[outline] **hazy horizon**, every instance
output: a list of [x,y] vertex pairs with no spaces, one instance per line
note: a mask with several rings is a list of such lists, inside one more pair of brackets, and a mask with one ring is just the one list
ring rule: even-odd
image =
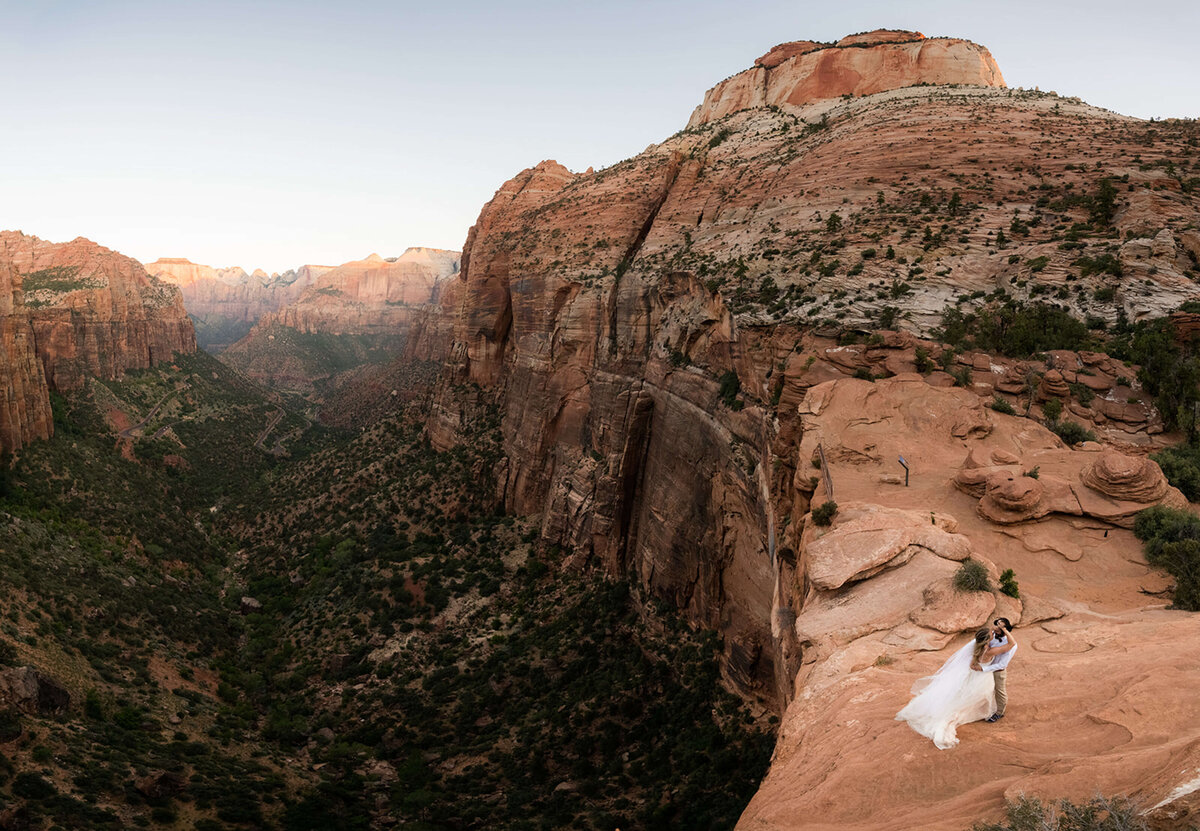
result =
[[976,41],[992,51],[1009,86],[1048,89],[1130,116],[1159,118],[1200,116],[1200,54],[1189,43],[1200,22],[1197,4],[1144,2],[1132,16],[1126,3],[1018,3],[987,13],[949,2],[864,3],[833,9],[773,0],[746,6],[725,2],[619,2],[583,7],[527,2],[499,5],[465,2],[434,9],[410,3],[208,3],[191,6],[135,0],[98,4],[52,1],[7,7],[0,65],[16,82],[9,94],[9,120],[0,136],[0,226],[60,242],[82,236],[145,262],[177,256],[206,265],[278,272],[307,263],[335,265],[376,253],[389,258],[414,245],[459,250],[480,209],[500,185],[522,170],[550,157],[575,170],[611,165],[680,130],[708,87],[743,69],[777,43],[800,39],[829,40],[875,28],[901,28]]

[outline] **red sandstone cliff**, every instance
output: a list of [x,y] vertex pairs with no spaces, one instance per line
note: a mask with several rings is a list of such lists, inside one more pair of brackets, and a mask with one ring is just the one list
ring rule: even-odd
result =
[[[946,371],[917,375],[916,348],[948,307],[970,310],[990,297],[1053,301],[1102,323],[1162,313],[1200,294],[1193,228],[1200,222],[1200,194],[1177,164],[1197,137],[1194,125],[1144,123],[1049,94],[1005,89],[990,57],[976,45],[889,34],[881,46],[785,44],[710,94],[689,129],[605,171],[577,175],[550,161],[524,171],[499,188],[468,235],[456,288],[461,297],[427,431],[437,446],[451,446],[481,399],[499,404],[506,455],[494,474],[507,509],[541,517],[543,541],[561,546],[569,560],[631,575],[724,638],[726,680],[785,715],[792,728],[767,792],[747,817],[770,828],[808,822],[828,806],[803,798],[830,770],[853,766],[831,742],[813,762],[797,747],[814,739],[802,727],[816,717],[833,722],[885,642],[909,665],[1006,601],[989,593],[960,608],[941,583],[966,551],[996,552],[995,564],[1015,564],[1048,603],[1028,615],[1030,626],[1076,609],[1037,638],[1082,627],[1095,617],[1128,612],[1129,631],[1167,643],[1182,631],[1174,618],[1159,623],[1134,584],[1151,576],[1124,524],[1144,505],[1179,500],[1154,467],[1130,459],[1094,464],[1099,446],[1072,452],[1032,420],[1002,421],[983,406],[995,395],[1017,397],[1037,372],[1036,401],[1057,397],[1114,445],[1151,444],[1161,427],[1120,364],[1094,353],[1056,353],[1043,362],[1011,362],[980,353],[946,357],[965,389]],[[876,560],[845,570],[856,545],[817,547],[809,505],[829,498],[815,448],[821,438],[842,499],[914,513],[887,515]],[[1080,528],[1110,542],[1079,582],[1061,583],[1061,568],[1039,552],[1078,562]],[[1092,220],[1087,205],[1103,179],[1119,183],[1108,220]],[[931,507],[965,529],[961,546],[924,529]],[[1121,780],[1162,798],[1164,779],[1139,762]],[[882,827],[868,806],[830,818],[829,827]],[[902,452],[924,476],[921,491],[893,488]],[[823,673],[853,677],[814,704],[802,695]],[[1085,588],[1121,563],[1124,576],[1107,594]],[[855,347],[823,339],[846,328],[876,337]],[[1046,729],[1057,699],[1045,697],[1027,735]],[[998,810],[1002,793],[977,791],[975,812]],[[1169,706],[1171,724],[1187,722],[1188,706],[1176,695]],[[438,354],[445,327],[430,326],[426,354]],[[1040,488],[1020,472],[1038,465],[1048,473]],[[862,602],[842,603],[845,587],[861,584]],[[1048,523],[1045,536],[1021,525],[1037,517]],[[896,376],[875,386],[848,376]],[[865,767],[851,784],[869,794]],[[953,765],[935,770],[958,788]],[[962,63],[965,75],[939,74]]]
[[[428,359],[433,350],[443,356],[448,336],[445,316],[429,314],[452,300],[454,291],[443,297],[445,288],[459,268],[460,252],[428,248],[409,248],[401,257],[386,259],[376,255],[330,269],[304,290],[298,300],[262,318],[247,335],[222,353],[222,360],[263,383],[311,392],[316,383],[324,383],[351,366],[373,362],[402,353],[412,326],[421,331],[421,345],[410,354],[413,359]],[[308,336],[335,336],[333,340]]]
[[459,270],[460,252],[417,247],[408,249],[398,258],[384,259],[375,253],[364,260],[346,263],[321,274],[296,301],[261,322],[266,326],[278,324],[306,332],[325,332],[335,334],[394,334],[412,321],[414,309],[437,303],[443,282]]
[[17,232],[0,232],[0,261],[23,273],[24,304],[32,326],[35,348],[50,387],[63,390],[79,387],[90,374],[103,378],[120,378],[126,370],[144,368],[171,358],[175,352],[193,352],[196,347],[193,327],[185,312],[178,290],[148,275],[138,262],[80,237],[68,243],[53,243]]
[[844,38],[833,45],[804,41],[780,44],[756,61],[754,66],[711,88],[688,122],[689,127],[699,126],[746,108],[787,105],[799,106],[844,96],[860,96],[918,84],[1004,87],[1003,77],[988,49],[968,41],[949,38],[928,39],[918,32],[880,30]]
[[0,366],[4,367],[5,384],[0,409],[0,451],[14,451],[34,440],[49,437],[54,429],[48,390],[42,366],[35,351],[33,332],[24,302],[20,273],[9,263],[0,262]]

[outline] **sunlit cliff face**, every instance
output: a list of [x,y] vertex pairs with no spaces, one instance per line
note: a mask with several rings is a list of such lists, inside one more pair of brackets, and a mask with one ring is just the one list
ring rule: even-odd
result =
[[845,96],[859,96],[921,84],[1001,87],[1006,86],[999,68],[987,48],[965,40],[949,38],[928,39],[918,32],[879,31],[849,36],[832,45],[800,40],[779,45],[757,60],[754,66],[712,87],[689,121],[689,128],[705,124],[742,109],[767,106],[798,106]]

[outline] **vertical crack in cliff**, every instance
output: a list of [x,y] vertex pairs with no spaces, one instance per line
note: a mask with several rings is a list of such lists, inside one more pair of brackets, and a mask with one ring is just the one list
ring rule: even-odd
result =
[[624,572],[628,565],[628,555],[636,535],[636,507],[640,501],[643,477],[649,445],[654,403],[654,397],[644,389],[639,387],[634,394],[634,399],[630,406],[629,425],[622,454],[620,472],[620,504],[617,516],[617,533],[618,547],[615,560],[620,571]]
[[609,349],[610,356],[616,354],[617,344],[617,332],[618,302],[621,279],[632,265],[650,232],[661,209],[666,202],[678,178],[682,165],[682,155],[675,151],[668,164],[667,173],[661,191],[650,207],[645,220],[618,265],[608,299],[607,309]]

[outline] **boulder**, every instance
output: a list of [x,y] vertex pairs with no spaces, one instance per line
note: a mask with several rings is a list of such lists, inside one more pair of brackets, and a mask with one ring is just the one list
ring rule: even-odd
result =
[[244,616],[262,611],[262,603],[253,597],[243,596],[240,601],[240,613]]
[[1070,395],[1070,390],[1062,372],[1056,369],[1051,369],[1044,374],[1039,384],[1038,393],[1038,399],[1043,401],[1053,398],[1064,398]]
[[[806,545],[807,573],[813,587],[824,590],[835,590],[848,583],[861,581],[882,571],[908,562],[919,550],[925,549],[947,560],[961,561],[970,555],[970,545],[966,538],[936,525],[936,515],[872,506],[851,506],[843,506],[839,514],[844,518],[835,527]],[[955,529],[958,523],[951,517],[944,517],[943,524]]]
[[924,589],[922,606],[911,613],[910,619],[914,624],[948,634],[957,633],[978,628],[986,623],[996,606],[996,600],[992,593],[980,591],[970,592],[955,589],[952,578],[943,578]]
[[1148,458],[1130,456],[1111,450],[1104,453],[1081,473],[1081,481],[1087,486],[1115,499],[1145,503],[1158,502],[1166,496],[1170,487],[1160,467]]
[[985,482],[985,493],[978,506],[979,515],[999,524],[1010,524],[1039,518],[1049,514],[1049,509],[1043,503],[1045,488],[1040,479],[999,471],[989,475]]
[[71,696],[68,690],[55,680],[28,666],[5,669],[0,672],[0,706],[11,707],[29,714],[51,715],[65,712],[70,706]]

